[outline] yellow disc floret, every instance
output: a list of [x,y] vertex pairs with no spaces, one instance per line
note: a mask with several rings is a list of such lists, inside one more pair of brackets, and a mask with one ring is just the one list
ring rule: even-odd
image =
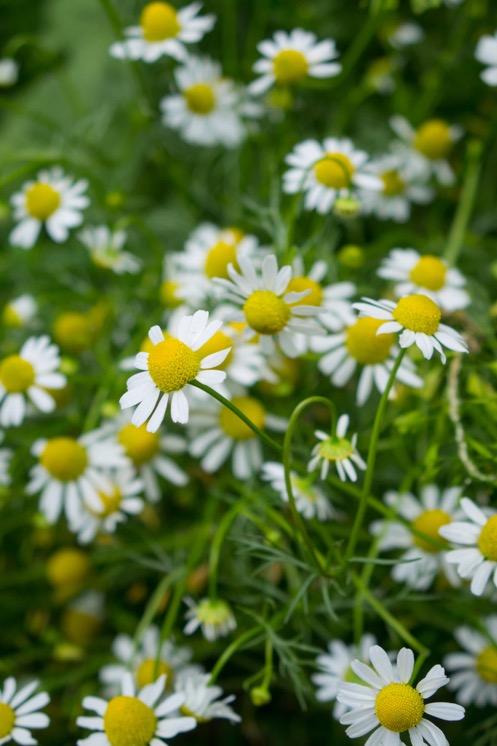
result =
[[439,528],[452,522],[451,516],[445,511],[437,509],[422,511],[411,524],[413,528],[433,540],[433,542],[421,536],[414,534],[413,539],[414,543],[425,552],[434,553],[440,551],[440,544],[442,540],[439,534]]
[[84,472],[88,463],[88,456],[85,447],[72,438],[68,437],[58,437],[48,440],[40,456],[40,463],[54,479],[64,482],[70,482],[79,478]]
[[444,287],[447,271],[447,266],[442,260],[435,256],[429,255],[425,255],[419,259],[409,273],[409,279],[418,286],[426,288],[429,290],[436,291]]
[[305,56],[301,51],[290,49],[283,49],[276,54],[273,60],[273,71],[276,82],[283,85],[294,83],[303,79],[308,74],[309,65]]
[[497,684],[497,648],[493,646],[487,646],[478,654],[476,661],[476,669],[480,677],[486,682],[493,684]]
[[416,132],[414,139],[414,147],[430,160],[437,160],[447,157],[453,143],[453,139],[450,128],[445,121],[438,119],[434,119],[426,122],[420,126]]
[[492,515],[487,521],[482,528],[479,536],[478,543],[479,548],[483,556],[490,561],[497,561],[497,515]]
[[321,458],[333,462],[341,461],[351,457],[354,453],[354,449],[352,444],[348,439],[335,436],[329,438],[320,442],[318,451]]
[[231,348],[225,360],[217,367],[221,369],[226,369],[232,358],[232,347],[233,343],[231,338],[223,331],[217,331],[198,351],[198,353],[202,359],[207,356],[226,349]]
[[438,329],[441,317],[441,312],[437,304],[427,297],[419,294],[413,294],[401,298],[392,312],[393,318],[405,328],[417,333],[423,333],[429,335],[435,334]]
[[113,514],[119,510],[123,496],[119,488],[116,486],[109,493],[102,491],[97,492],[100,503],[100,508],[97,510],[90,509],[90,511],[100,518],[103,518]]
[[162,660],[158,661],[154,658],[150,658],[143,661],[138,667],[135,675],[137,686],[141,688],[156,681],[161,675],[166,675],[168,685],[170,685],[173,671],[170,665],[166,661]]
[[138,427],[130,423],[123,426],[118,434],[118,440],[123,447],[127,456],[131,459],[135,467],[139,467],[153,459],[158,453],[160,446],[160,435],[157,433],[151,433],[147,431],[145,425]]
[[7,304],[4,308],[2,314],[2,320],[5,326],[16,328],[21,328],[24,324],[24,320],[13,304]]
[[88,557],[86,553],[79,549],[70,547],[60,549],[53,554],[48,560],[46,567],[47,576],[52,585],[59,587],[74,586],[81,585],[86,579],[88,575],[90,566]]
[[135,697],[125,696],[119,696],[110,700],[104,715],[104,731],[111,746],[148,746],[156,731],[157,719],[152,709],[139,699]]
[[180,31],[181,27],[176,11],[169,3],[163,2],[151,2],[144,7],[141,14],[140,21],[144,39],[150,42],[158,42],[170,38],[176,37]]
[[355,170],[355,168],[349,157],[339,152],[333,153],[333,152],[328,153],[314,165],[314,175],[319,183],[329,188],[338,189],[342,189],[349,186]]
[[206,115],[212,112],[216,105],[216,98],[213,86],[207,83],[196,83],[184,89],[183,93],[187,105],[191,112],[198,115]]
[[346,335],[345,344],[348,352],[351,357],[361,364],[366,365],[374,365],[383,362],[389,357],[392,346],[394,342],[394,335],[389,333],[377,335],[377,330],[384,322],[381,320],[368,317],[360,318],[346,330]]
[[14,727],[15,719],[15,713],[13,709],[8,705],[0,701],[0,738],[2,739],[9,735]]
[[287,288],[287,292],[297,292],[310,291],[303,298],[292,305],[307,305],[320,306],[323,298],[323,292],[321,287],[318,282],[307,276],[297,276],[291,279]]
[[0,364],[0,383],[8,393],[18,393],[26,391],[35,382],[35,372],[31,363],[18,355],[12,355],[5,358]]
[[[227,408],[223,407],[220,412],[219,426],[227,436],[236,440],[246,440],[256,437],[254,431],[240,419],[237,415]],[[236,397],[232,399],[232,403],[246,415],[259,429],[263,429],[265,422],[265,411],[262,405],[255,399],[251,397]]]
[[232,615],[229,607],[227,603],[221,600],[217,600],[203,599],[198,605],[196,609],[196,618],[203,624],[210,625],[214,627],[220,627],[230,621]]
[[160,290],[160,298],[163,305],[167,308],[175,308],[181,305],[182,299],[178,296],[179,284],[178,282],[171,280],[164,280],[161,285]]
[[405,189],[405,182],[396,170],[387,170],[381,174],[381,179],[383,183],[383,194],[386,196],[398,196],[404,193]]
[[62,348],[66,349],[74,353],[78,353],[90,348],[94,335],[94,329],[90,317],[84,313],[76,312],[64,312],[56,318],[53,328],[54,338]]
[[424,701],[421,695],[410,685],[402,683],[392,683],[382,688],[376,697],[375,708],[377,718],[384,727],[391,731],[399,733],[411,729],[418,725],[424,715]]
[[236,271],[238,269],[236,244],[223,240],[219,240],[211,246],[207,253],[205,260],[204,270],[207,277],[212,278],[216,277],[225,279],[228,278],[228,265],[231,263]]
[[277,296],[273,291],[265,290],[255,290],[248,298],[245,303],[243,308],[246,320],[251,328],[261,334],[268,335],[276,334],[284,329],[290,318],[290,308],[281,297]]
[[178,339],[169,335],[161,342],[153,347],[149,354],[148,361],[148,370],[156,386],[162,391],[167,393],[180,390],[190,381],[194,379],[200,370],[200,355]]
[[25,208],[29,215],[34,218],[41,221],[47,220],[59,207],[61,202],[60,194],[49,184],[41,182],[36,182],[27,188],[25,195]]

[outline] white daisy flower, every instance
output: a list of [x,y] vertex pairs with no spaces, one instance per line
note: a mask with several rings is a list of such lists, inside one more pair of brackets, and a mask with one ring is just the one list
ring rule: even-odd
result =
[[229,706],[236,698],[232,695],[219,699],[223,694],[222,688],[216,685],[209,685],[210,674],[199,671],[182,671],[178,676],[175,686],[175,691],[181,693],[185,699],[179,711],[184,715],[193,717],[199,725],[215,719],[225,719],[235,723],[241,722],[241,717]]
[[166,684],[168,688],[173,686],[178,675],[185,670],[199,670],[190,664],[192,654],[190,649],[185,647],[179,647],[169,640],[161,640],[160,630],[155,626],[150,626],[145,630],[137,643],[127,635],[122,634],[117,636],[112,644],[112,652],[117,662],[103,667],[100,673],[100,680],[105,684],[107,693],[114,696],[119,690],[121,682],[126,674],[131,671],[138,689],[154,682],[161,676],[166,676]]
[[242,88],[222,75],[221,65],[208,58],[196,57],[188,57],[183,66],[176,68],[174,75],[178,93],[166,96],[160,102],[163,124],[179,132],[185,141],[193,144],[208,146],[221,145],[228,148],[239,146],[246,134],[246,124],[244,120],[260,113],[259,107],[248,100]]
[[424,37],[424,32],[422,28],[419,24],[412,22],[404,22],[397,25],[393,32],[389,34],[388,39],[389,43],[396,49],[402,49],[419,43]]
[[263,57],[255,63],[253,70],[261,76],[251,83],[249,87],[250,92],[256,95],[264,93],[275,84],[281,86],[293,85],[309,77],[318,78],[329,78],[338,75],[341,70],[341,64],[336,61],[338,54],[334,40],[330,39],[318,41],[314,33],[299,29],[294,29],[289,33],[282,31],[277,31],[271,39],[264,40],[258,44],[258,50]]
[[162,675],[153,683],[147,685],[137,691],[131,674],[125,674],[122,680],[122,694],[114,697],[110,701],[94,696],[85,697],[82,705],[94,715],[77,717],[77,726],[93,731],[91,735],[77,741],[77,746],[122,746],[133,743],[142,746],[167,746],[166,741],[181,733],[190,731],[196,727],[195,718],[178,716],[176,712],[184,702],[184,695],[176,693],[163,699],[166,676]]
[[184,628],[184,634],[191,635],[200,628],[205,639],[211,642],[228,635],[237,627],[236,620],[228,604],[224,601],[220,599],[215,599],[204,598],[197,602],[190,598],[185,598],[185,601],[189,608],[185,615],[187,622]]
[[36,242],[43,224],[51,239],[58,243],[64,242],[68,237],[70,229],[80,225],[83,219],[82,211],[89,205],[89,199],[86,195],[87,180],[73,181],[72,177],[66,175],[60,167],[38,173],[37,180],[28,182],[11,199],[14,212],[14,217],[18,224],[11,233],[9,239],[11,244],[29,250]]
[[391,128],[408,149],[406,153],[406,169],[413,177],[426,178],[433,176],[443,185],[451,185],[455,179],[454,174],[448,162],[447,158],[453,146],[463,135],[461,127],[450,125],[442,119],[427,120],[415,130],[404,117],[396,115],[390,119]]
[[304,205],[307,210],[315,210],[319,213],[324,214],[329,212],[339,197],[348,197],[353,189],[381,191],[383,183],[379,177],[368,172],[366,168],[368,156],[365,152],[356,149],[352,142],[345,138],[327,138],[321,143],[315,140],[307,140],[298,144],[285,160],[289,167],[283,178],[283,191],[289,194],[305,193]]
[[163,56],[168,56],[180,61],[185,59],[187,55],[186,46],[201,40],[205,34],[213,28],[215,21],[215,17],[211,15],[200,16],[199,12],[202,6],[201,2],[194,2],[178,10],[166,2],[148,2],[143,8],[140,17],[140,25],[125,28],[125,40],[112,44],[109,51],[113,57],[120,59],[142,60],[151,64]]
[[[320,521],[327,521],[333,516],[334,511],[327,497],[319,487],[315,485],[312,477],[302,477],[292,470],[290,477],[297,510],[307,519],[312,519],[316,518]],[[288,495],[285,482],[284,466],[277,462],[268,462],[263,465],[261,475],[263,480],[267,481],[280,496],[284,502],[288,502]]]
[[38,306],[32,295],[24,294],[10,301],[4,306],[2,316],[3,323],[7,326],[21,328],[30,323],[38,312]]
[[111,492],[112,482],[108,475],[109,471],[127,466],[128,462],[120,445],[112,439],[103,439],[99,431],[87,433],[79,438],[69,437],[57,437],[35,441],[31,452],[40,460],[32,469],[27,489],[28,494],[41,493],[39,508],[50,524],[55,523],[63,509],[70,525],[78,523],[84,501],[95,504],[101,491]]
[[239,273],[231,263],[228,268],[229,280],[219,278],[215,280],[223,290],[228,300],[241,307],[240,318],[248,324],[250,336],[260,335],[260,340],[263,351],[269,355],[274,353],[276,341],[284,352],[288,357],[296,357],[304,351],[299,343],[303,335],[316,335],[322,332],[320,325],[309,317],[318,315],[319,309],[312,305],[303,305],[299,302],[309,294],[308,290],[301,292],[289,291],[288,287],[292,279],[292,268],[286,265],[279,270],[275,255],[268,255],[263,259],[261,271],[257,271],[253,263],[248,259],[240,257],[238,261],[240,269]]
[[471,580],[471,592],[476,595],[482,595],[491,576],[493,584],[497,587],[497,512],[481,509],[471,500],[464,497],[461,501],[461,508],[469,520],[454,522],[440,528],[440,535],[455,545],[461,545],[465,548],[455,549],[447,553],[446,558],[448,562],[457,566],[457,572],[461,578]]
[[422,255],[414,249],[408,248],[394,248],[383,261],[378,272],[378,276],[395,282],[395,294],[399,297],[414,293],[420,293],[426,295],[439,305],[442,310],[450,312],[466,308],[470,302],[470,296],[464,288],[466,281],[464,277],[457,269],[450,267],[444,259],[428,254]]
[[348,708],[337,700],[337,695],[342,682],[357,682],[357,677],[351,669],[351,662],[358,658],[364,663],[368,660],[369,649],[377,642],[372,635],[367,634],[362,636],[358,645],[347,645],[340,640],[329,641],[327,652],[319,654],[316,660],[316,665],[319,672],[311,676],[312,680],[316,687],[316,697],[319,702],[334,702],[333,715],[338,720]]
[[419,498],[409,493],[388,492],[385,496],[385,502],[407,521],[407,524],[399,521],[377,521],[371,527],[371,532],[379,537],[379,548],[384,551],[395,549],[403,550],[400,560],[392,569],[392,577],[397,581],[417,590],[427,590],[442,571],[452,585],[458,585],[457,575],[447,562],[443,545],[438,529],[458,519],[458,503],[462,490],[457,487],[440,490],[434,483],[421,488]]
[[464,652],[449,653],[445,658],[444,663],[447,669],[453,673],[448,687],[455,691],[457,701],[464,706],[473,704],[478,707],[497,706],[497,616],[491,616],[483,621],[481,631],[466,627],[461,627],[455,630],[454,636]]
[[133,468],[122,467],[109,477],[110,489],[101,489],[96,496],[92,493],[88,493],[81,504],[82,508],[77,520],[71,526],[71,530],[78,535],[79,542],[85,544],[93,540],[97,534],[110,534],[115,532],[119,524],[127,520],[129,516],[138,515],[144,509],[144,501],[138,496],[143,493],[144,487],[142,481],[136,477]]
[[3,683],[0,693],[0,744],[14,742],[23,746],[27,744],[34,744],[38,742],[32,737],[31,730],[45,729],[49,724],[49,717],[41,711],[50,701],[49,695],[44,692],[34,694],[40,682],[34,680],[20,688],[13,677],[9,677]]
[[223,363],[229,353],[230,348],[205,356],[201,355],[200,350],[222,326],[222,321],[209,321],[208,311],[199,310],[192,315],[179,317],[172,322],[169,333],[165,336],[159,326],[153,326],[148,333],[153,346],[150,352],[141,352],[136,356],[135,365],[141,371],[127,379],[128,390],[120,399],[121,408],[124,409],[138,405],[132,416],[132,423],[138,427],[147,422],[147,431],[156,432],[164,419],[169,402],[172,422],[187,423],[189,415],[189,405],[185,390],[189,392],[188,386],[193,380],[214,387],[226,379],[226,372],[215,368]]
[[357,468],[365,471],[366,465],[356,448],[357,434],[353,434],[351,439],[346,437],[349,424],[349,415],[343,414],[338,419],[334,435],[319,430],[314,432],[318,442],[314,447],[308,466],[309,473],[320,467],[320,479],[326,479],[331,464],[334,464],[339,477],[343,481],[357,481]]
[[26,414],[27,404],[31,403],[37,409],[45,413],[51,412],[55,407],[55,402],[52,396],[48,393],[47,388],[60,389],[66,384],[66,378],[58,370],[60,363],[59,351],[57,346],[52,344],[47,336],[29,338],[23,345],[19,353],[7,356],[0,361],[0,425],[7,427],[20,425]]
[[[382,394],[385,390],[399,350],[394,344],[395,338],[393,334],[377,335],[378,329],[383,325],[381,320],[366,316],[352,318],[352,322],[342,327],[342,330],[322,337],[316,337],[310,342],[313,352],[324,353],[318,362],[318,368],[325,375],[329,377],[334,386],[343,387],[349,382],[359,366],[360,370],[356,395],[357,404],[361,406],[366,402],[375,388]],[[415,367],[410,359],[404,357],[397,371],[396,380],[405,385],[415,388],[422,387],[423,380],[416,374]],[[322,315],[321,321],[325,327],[329,322],[328,315]],[[331,319],[333,328],[335,320]],[[395,390],[389,395],[394,396]]]
[[384,299],[379,301],[363,297],[362,302],[353,305],[364,316],[372,317],[384,322],[377,330],[377,335],[399,333],[399,346],[404,349],[416,344],[426,359],[431,359],[434,350],[440,354],[441,359],[445,364],[446,358],[443,348],[467,354],[468,348],[463,338],[452,328],[440,322],[441,318],[441,310],[435,302],[423,294],[411,294],[403,297],[396,302]]
[[[4,448],[0,448],[0,486],[7,486],[10,484],[11,480],[9,472],[12,455],[11,449]],[[2,443],[4,438],[4,434],[0,431],[0,444]]]
[[[246,479],[258,472],[263,462],[263,449],[259,438],[250,427],[229,409],[211,398],[196,405],[190,421],[191,427],[189,438],[191,455],[196,458],[201,458],[201,466],[208,473],[215,473],[230,456],[233,473],[238,479]],[[231,402],[261,430],[267,429],[281,432],[285,430],[287,425],[286,420],[270,415],[260,401],[254,397],[244,394],[231,397]]]
[[479,40],[475,52],[475,56],[477,60],[487,67],[481,72],[480,77],[488,86],[497,86],[497,32],[492,35],[484,35]]
[[122,230],[117,230],[113,231],[108,227],[104,225],[87,227],[79,233],[78,237],[88,250],[92,260],[99,267],[112,270],[117,275],[125,273],[136,274],[141,269],[141,261],[132,254],[123,250],[127,237],[126,231]]
[[380,646],[374,645],[368,650],[372,667],[358,660],[352,661],[351,668],[364,684],[346,683],[341,685],[337,700],[351,709],[340,718],[341,723],[349,726],[345,732],[351,738],[363,736],[373,731],[366,742],[367,746],[399,746],[404,742],[401,737],[409,735],[412,746],[447,746],[447,739],[439,727],[425,716],[450,721],[458,721],[464,717],[465,712],[462,706],[446,702],[425,703],[435,692],[449,681],[442,666],[434,665],[425,677],[414,688],[410,683],[414,668],[414,655],[411,649],[403,648],[398,652],[396,664],[392,664],[387,653]]
[[9,87],[14,85],[17,83],[19,72],[19,65],[13,58],[2,58],[0,61],[0,87]]

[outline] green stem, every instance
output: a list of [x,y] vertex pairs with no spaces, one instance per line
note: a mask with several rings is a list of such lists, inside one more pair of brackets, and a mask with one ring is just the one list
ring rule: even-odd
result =
[[209,596],[211,600],[215,600],[217,596],[217,576],[222,546],[227,533],[233,522],[239,513],[244,510],[244,499],[237,503],[226,513],[221,521],[212,541],[209,558]]
[[477,140],[473,140],[468,144],[467,151],[467,163],[462,193],[450,231],[444,254],[446,260],[451,266],[456,264],[462,247],[467,227],[473,208],[476,196],[480,172],[481,158],[483,147],[481,141]]
[[212,670],[209,682],[210,685],[214,684],[221,671],[229,660],[237,651],[263,631],[264,629],[263,625],[259,624],[243,633],[228,646],[218,660]]

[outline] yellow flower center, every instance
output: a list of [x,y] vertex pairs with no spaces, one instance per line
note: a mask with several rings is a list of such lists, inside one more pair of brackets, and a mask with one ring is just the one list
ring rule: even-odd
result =
[[61,628],[66,638],[77,646],[86,645],[96,637],[100,629],[102,621],[100,617],[77,608],[69,607],[64,613],[61,622]]
[[31,363],[18,355],[12,355],[5,358],[0,364],[0,382],[8,393],[18,393],[26,391],[35,381],[35,372]]
[[48,183],[38,182],[27,188],[25,195],[25,207],[30,216],[41,221],[48,219],[58,208],[61,202],[60,194]]
[[110,700],[104,715],[104,729],[111,746],[148,746],[156,731],[157,719],[152,709],[136,697],[124,696],[119,696]]
[[5,326],[17,328],[22,327],[24,323],[22,316],[18,312],[15,307],[11,304],[7,304],[3,309],[2,320]]
[[206,599],[199,603],[196,609],[196,615],[198,620],[203,624],[215,626],[223,626],[231,617],[231,612],[228,605],[224,601],[220,600],[212,601],[214,600]]
[[77,312],[66,312],[59,315],[54,322],[53,332],[56,340],[62,347],[74,353],[78,353],[90,348],[93,340],[93,327],[90,319],[87,315]]
[[176,11],[169,3],[163,2],[151,2],[146,5],[141,14],[140,23],[145,40],[152,42],[156,42],[177,36],[181,28]]
[[59,437],[48,440],[40,457],[40,462],[53,478],[59,481],[66,482],[70,482],[79,478],[84,472],[88,463],[88,457],[86,449],[74,439],[69,437]]
[[143,340],[140,347],[140,351],[144,352],[149,353],[153,350],[155,346],[148,336],[148,334]]
[[138,668],[135,675],[137,686],[141,688],[156,681],[161,675],[166,675],[168,685],[170,685],[172,677],[173,671],[170,665],[164,660],[157,661],[156,659],[150,658],[143,661]]
[[309,291],[307,295],[292,305],[307,305],[320,306],[323,298],[323,292],[319,283],[307,276],[296,276],[290,281],[287,288],[287,292],[298,292]]
[[218,331],[197,351],[201,359],[211,354],[218,352],[227,348],[231,348],[225,360],[217,367],[221,369],[226,369],[231,361],[233,353],[233,342],[229,336],[223,331]]
[[119,510],[122,500],[122,494],[119,488],[117,486],[109,493],[98,491],[98,495],[101,505],[101,507],[97,510],[90,509],[89,511],[99,518],[103,518],[113,514]]
[[336,436],[332,436],[326,440],[320,442],[319,447],[319,454],[321,458],[334,462],[341,461],[350,457],[355,452],[351,442],[345,438],[340,438]]
[[89,571],[89,563],[88,556],[81,550],[74,548],[63,548],[54,553],[49,559],[47,563],[47,575],[52,585],[58,587],[71,586],[81,584],[87,578]]
[[245,303],[243,308],[246,320],[251,328],[261,334],[270,335],[275,334],[283,330],[290,318],[290,308],[281,297],[277,296],[273,291],[265,290],[255,290],[248,298]]
[[186,88],[183,93],[188,107],[193,113],[200,115],[207,115],[216,107],[216,99],[214,90],[211,84],[203,83],[197,83]]
[[377,330],[384,322],[381,320],[369,317],[364,317],[359,319],[346,330],[346,337],[345,344],[349,355],[362,365],[372,365],[380,363],[388,358],[394,341],[394,334],[385,334],[377,335]]
[[182,304],[182,299],[178,295],[179,283],[172,280],[166,280],[162,282],[160,290],[160,299],[164,306],[168,308],[175,308]]
[[[236,440],[246,440],[256,437],[254,431],[247,425],[235,414],[225,407],[220,410],[219,424],[221,428],[227,436]],[[236,406],[260,429],[264,428],[266,414],[262,405],[255,399],[251,397],[236,397],[232,399],[232,403]]]
[[383,183],[383,194],[386,196],[397,196],[403,194],[405,190],[405,183],[396,170],[387,170],[381,174],[381,179]]
[[417,333],[423,333],[429,335],[433,335],[438,329],[441,317],[441,312],[437,304],[427,297],[419,294],[413,294],[401,298],[398,302],[392,313],[393,318],[405,328]]
[[210,248],[206,256],[205,261],[204,270],[207,277],[212,278],[216,277],[221,278],[228,278],[228,264],[233,264],[234,269],[238,271],[236,244],[228,242],[224,240],[219,240]]
[[348,156],[338,152],[334,153],[328,153],[314,165],[314,173],[316,178],[319,183],[329,188],[340,189],[349,187],[355,168]]
[[130,423],[123,426],[118,434],[118,440],[124,448],[126,454],[131,460],[135,467],[139,467],[154,458],[159,451],[160,443],[160,434],[147,432],[145,425],[138,427]]
[[487,559],[493,561],[497,561],[497,514],[490,517],[482,528],[480,534],[478,541],[479,548],[483,556]]
[[375,708],[376,714],[380,722],[385,728],[398,733],[405,731],[418,725],[422,718],[424,713],[424,701],[421,695],[414,688],[407,684],[401,683],[392,683],[382,688],[376,697]]
[[13,709],[8,705],[4,703],[0,703],[0,738],[4,738],[10,734],[13,728],[15,721],[15,713]]
[[309,502],[314,503],[317,501],[317,495],[313,488],[311,480],[293,475],[291,475],[291,482],[295,490],[299,492],[304,495]]
[[434,291],[440,290],[444,286],[447,272],[447,267],[445,263],[437,257],[431,255],[427,255],[421,257],[410,271],[409,276],[410,280],[417,285],[428,289]]
[[308,73],[309,65],[305,55],[300,51],[292,49],[283,49],[276,54],[273,60],[273,73],[277,83],[282,84],[288,84],[297,82],[304,78]]
[[161,342],[153,347],[148,358],[148,370],[156,386],[163,392],[171,392],[180,390],[190,381],[194,379],[200,370],[200,355],[175,337],[169,336]]
[[[423,511],[412,523],[413,528],[435,541],[441,542],[442,540],[439,534],[439,528],[452,522],[451,516],[445,511],[437,509]],[[436,553],[440,550],[437,545],[418,535],[414,534],[413,537],[414,544],[426,552],[432,553]]]
[[414,139],[414,147],[430,160],[437,160],[447,157],[453,143],[452,135],[449,127],[445,121],[437,119],[433,119],[426,122],[420,126],[416,132]]
[[480,677],[486,682],[493,684],[497,684],[497,648],[493,646],[488,646],[482,650],[477,657],[476,662],[476,669]]

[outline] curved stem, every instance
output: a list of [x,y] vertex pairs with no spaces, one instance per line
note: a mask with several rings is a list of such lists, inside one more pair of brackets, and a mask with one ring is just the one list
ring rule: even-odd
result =
[[227,647],[216,663],[212,670],[209,682],[209,685],[214,684],[219,674],[233,654],[253,638],[264,631],[264,626],[259,624],[242,634]]

